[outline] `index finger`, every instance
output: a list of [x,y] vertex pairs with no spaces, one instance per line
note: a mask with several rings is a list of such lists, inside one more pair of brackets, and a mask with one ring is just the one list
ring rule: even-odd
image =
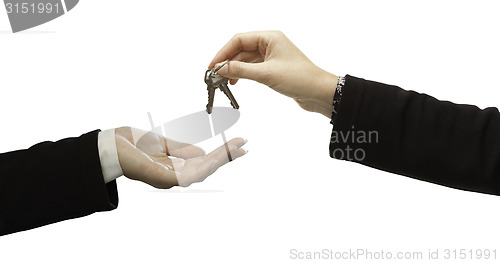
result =
[[229,151],[227,150],[226,145],[222,145],[207,155],[202,157],[198,160],[202,162],[197,166],[196,172],[188,175],[184,182],[178,183],[181,185],[185,185],[185,182],[189,182],[188,185],[195,182],[200,182],[204,181],[207,177],[214,173],[217,169],[230,161],[229,156],[234,160],[246,154],[246,151],[241,148],[246,142],[243,138],[237,138],[230,140],[227,144]]
[[262,54],[264,54],[268,43],[268,32],[258,31],[256,32],[251,32],[238,34],[232,37],[232,39],[218,52],[209,65],[209,68],[213,68],[217,63],[227,60],[230,60],[239,53],[243,51],[247,52],[250,51],[258,51]]

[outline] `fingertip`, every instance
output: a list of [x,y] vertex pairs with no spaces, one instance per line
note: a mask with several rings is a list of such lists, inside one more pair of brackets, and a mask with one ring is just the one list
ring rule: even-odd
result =
[[247,143],[249,141],[240,137],[236,137],[238,138],[235,138],[229,141],[230,144],[235,145],[239,148],[240,147]]
[[205,149],[204,151],[202,148],[197,147],[195,151],[196,156],[195,157],[203,156],[206,155]]
[[210,69],[214,68],[217,63],[216,60],[216,58],[214,58],[210,63],[208,66],[208,69]]
[[[228,73],[228,63],[225,64],[216,72],[223,76],[227,75]],[[214,67],[218,68],[223,63],[219,63],[214,66]]]
[[215,61],[212,61],[208,66],[207,70],[208,69],[213,69],[215,67],[216,63]]
[[191,148],[192,146],[194,150],[195,148],[195,151],[205,154],[205,150],[204,149],[200,147],[195,145],[191,145]]

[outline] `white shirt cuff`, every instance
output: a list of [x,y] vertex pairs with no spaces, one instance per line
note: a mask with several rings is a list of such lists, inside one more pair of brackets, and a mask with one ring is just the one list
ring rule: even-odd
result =
[[111,129],[109,130],[101,131],[98,136],[98,147],[100,160],[103,176],[105,183],[109,183],[124,174],[123,173],[119,162],[115,138],[115,129]]

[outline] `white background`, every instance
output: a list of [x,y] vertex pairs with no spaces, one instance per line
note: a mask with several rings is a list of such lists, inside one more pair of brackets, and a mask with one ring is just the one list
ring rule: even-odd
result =
[[[257,30],[280,29],[317,65],[337,75],[349,74],[429,94],[441,99],[487,107],[498,105],[500,47],[498,5],[495,1],[420,1],[409,4],[404,1],[158,1],[82,0],[71,12],[53,21],[22,33],[11,34],[6,12],[0,10],[0,94],[1,129],[0,152],[26,148],[38,142],[76,136],[98,128],[105,129],[126,125],[144,129],[150,129],[147,112],[151,112],[157,124],[204,109],[208,97],[202,75],[216,52],[236,33]],[[290,259],[290,248],[305,251],[363,249],[374,251],[424,251],[431,249],[497,249],[497,261],[500,256],[498,243],[500,215],[500,197],[455,190],[379,171],[357,164],[331,159],[327,153],[331,126],[325,117],[303,111],[292,101],[257,83],[242,80],[232,90],[240,106],[241,118],[227,133],[227,138],[242,137],[249,139],[247,155],[221,168],[204,182],[184,189],[157,190],[147,185],[121,177],[118,181],[120,204],[118,209],[6,236],[0,237],[0,262],[172,262],[306,262]],[[227,99],[218,91],[214,106],[229,106]],[[208,149],[223,142],[218,136],[203,144]]]

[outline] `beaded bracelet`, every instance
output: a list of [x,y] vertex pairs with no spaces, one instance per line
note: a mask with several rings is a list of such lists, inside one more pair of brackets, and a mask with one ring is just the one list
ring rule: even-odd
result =
[[336,118],[342,96],[342,90],[345,83],[345,77],[340,76],[339,75],[337,84],[336,89],[333,100],[333,109],[330,123],[333,124],[335,123]]

